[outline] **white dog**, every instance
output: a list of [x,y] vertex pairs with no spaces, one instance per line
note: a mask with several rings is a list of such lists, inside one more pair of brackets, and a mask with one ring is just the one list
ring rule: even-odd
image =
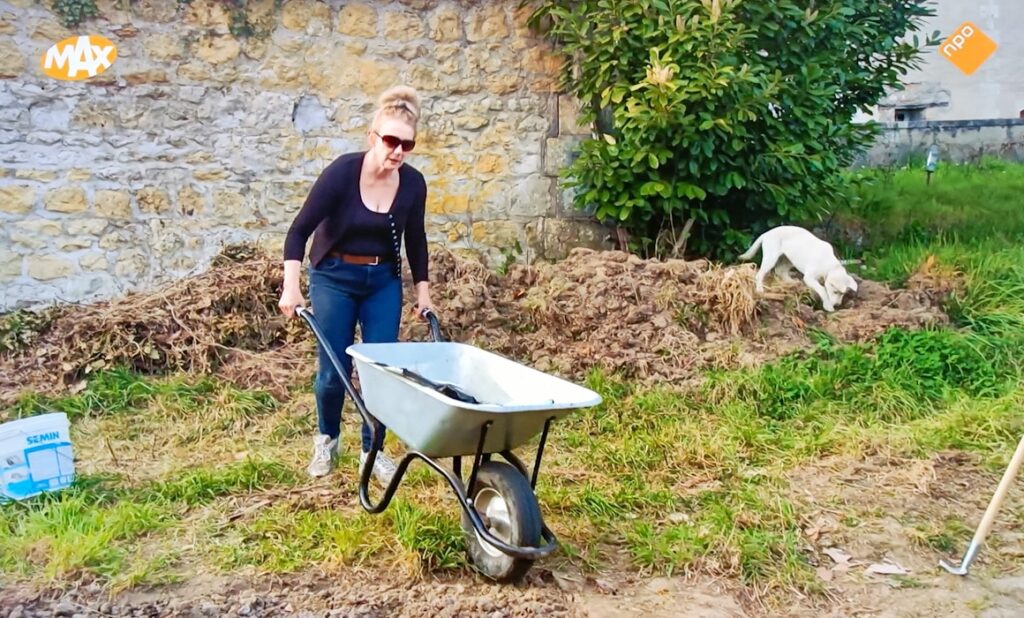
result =
[[775,275],[788,282],[792,280],[788,273],[793,267],[802,273],[804,282],[819,296],[825,311],[832,312],[843,300],[846,293],[857,291],[857,283],[847,272],[829,243],[818,238],[807,230],[794,226],[779,226],[768,231],[757,238],[749,250],[739,257],[745,261],[750,261],[760,248],[763,252],[761,265],[756,277],[756,289],[759,294],[764,292],[763,282],[768,271],[774,269]]

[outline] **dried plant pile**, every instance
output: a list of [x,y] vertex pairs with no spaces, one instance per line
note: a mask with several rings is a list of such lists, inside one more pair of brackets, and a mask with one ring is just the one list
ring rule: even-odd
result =
[[[867,280],[849,308],[830,315],[812,309],[803,288],[775,289],[764,299],[753,293],[753,265],[722,267],[707,261],[645,260],[623,252],[577,249],[557,264],[513,265],[505,276],[492,272],[476,257],[435,249],[430,257],[433,294],[447,339],[474,344],[543,370],[578,380],[596,366],[642,382],[691,379],[701,368],[754,364],[807,344],[806,328],[814,326],[845,340],[864,340],[892,325],[914,327],[946,320],[933,295],[913,290],[895,291]],[[92,372],[117,366],[158,374],[180,371],[218,374],[243,387],[263,388],[284,397],[294,385],[307,384],[316,367],[314,337],[300,320],[286,320],[277,310],[282,275],[280,259],[243,247],[232,247],[219,256],[209,271],[150,293],[61,311],[47,329],[34,335],[33,344],[14,352],[0,351],[0,403],[24,388],[51,391],[57,386],[78,384]],[[406,313],[401,336],[403,340],[427,340],[426,326]]]
[[[116,367],[126,367],[143,373],[160,374],[175,372],[215,373],[227,366],[243,363],[265,365],[252,357],[292,347],[311,350],[306,334],[297,323],[289,324],[277,311],[277,301],[282,277],[280,260],[270,258],[248,247],[228,247],[216,258],[211,268],[200,276],[179,280],[152,293],[132,294],[117,300],[70,308],[54,320],[27,349],[0,357],[0,367],[7,376],[33,376],[66,385],[75,384],[93,372]],[[253,378],[246,385],[257,386],[270,376],[253,370]]]
[[[564,260],[554,264],[514,265],[505,277],[496,275],[477,262],[451,254],[437,255],[432,268],[438,282],[438,299],[450,339],[469,341],[547,370],[577,377],[596,365],[636,378],[672,378],[691,367],[695,347],[711,332],[738,335],[750,332],[757,319],[757,304],[751,288],[749,267],[723,269],[704,261],[647,261],[623,252],[576,249]],[[410,339],[419,336],[419,328],[407,328]]]

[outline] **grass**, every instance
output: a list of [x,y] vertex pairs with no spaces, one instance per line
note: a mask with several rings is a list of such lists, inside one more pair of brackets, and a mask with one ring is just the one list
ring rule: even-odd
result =
[[895,246],[946,239],[955,242],[985,241],[993,239],[1011,243],[1019,238],[1024,230],[1024,212],[1021,208],[1024,192],[1024,166],[987,157],[977,164],[942,164],[932,176],[931,184],[927,186],[923,166],[916,161],[901,168],[868,169],[860,172],[861,180],[854,204],[847,210],[837,213],[836,218],[848,226],[861,229],[866,246],[886,252]]
[[[833,467],[878,455],[930,466],[935,452],[957,452],[967,459],[958,473],[972,473],[970,491],[985,496],[1024,429],[1019,411],[1024,403],[1024,208],[1024,167],[986,161],[981,167],[943,166],[927,187],[917,169],[874,173],[858,208],[840,216],[864,233],[863,255],[870,276],[900,285],[928,259],[963,278],[964,287],[947,301],[953,326],[917,331],[893,329],[866,343],[846,346],[819,332],[811,349],[756,368],[712,371],[699,385],[644,387],[594,372],[587,383],[605,397],[602,406],[572,416],[553,433],[538,491],[547,522],[565,542],[561,559],[595,572],[626,557],[632,568],[668,574],[701,573],[735,578],[759,590],[823,591],[805,529],[819,507],[804,498],[806,478],[827,478]],[[238,390],[208,378],[170,377],[159,381],[116,370],[94,376],[82,392],[59,400],[28,396],[0,418],[14,418],[56,408],[72,416],[81,477],[72,490],[0,506],[0,571],[13,578],[66,582],[84,574],[99,576],[115,588],[164,581],[190,571],[252,568],[275,573],[370,564],[412,573],[466,568],[457,507],[437,478],[419,467],[383,515],[363,514],[354,493],[356,425],[346,426],[343,470],[327,484],[302,477],[313,405],[309,395],[284,405],[261,393]],[[919,507],[885,493],[913,490],[911,465],[902,477],[885,476],[895,485],[874,485],[871,503],[859,508],[839,494],[819,497],[834,510],[842,535],[877,524],[886,504],[899,514],[912,544],[921,550],[947,554],[965,546],[973,527],[956,511]],[[908,577],[896,584],[907,587],[923,585]]]
[[250,521],[243,522],[227,537],[229,542],[219,543],[219,566],[226,571],[243,566],[254,566],[275,572],[292,572],[313,562],[327,566],[343,564],[359,564],[387,547],[390,540],[385,529],[378,520],[365,513],[356,515],[332,509],[298,509],[289,504],[267,508]]
[[56,495],[44,494],[24,502],[4,505],[0,510],[0,561],[3,572],[24,575],[36,574],[48,579],[56,579],[85,571],[110,579],[133,567],[153,568],[137,562],[145,556],[131,558],[133,542],[158,534],[183,523],[183,515],[195,507],[210,503],[221,497],[295,483],[295,473],[272,462],[247,460],[217,470],[203,469],[181,471],[171,479],[136,487],[127,487],[120,479],[87,475],[79,476],[72,488]]

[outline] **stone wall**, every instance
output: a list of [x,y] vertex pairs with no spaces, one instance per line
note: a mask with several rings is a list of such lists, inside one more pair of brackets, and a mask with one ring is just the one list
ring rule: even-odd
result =
[[[274,0],[250,1],[249,16],[263,35],[236,37],[229,32],[230,17],[216,0],[196,0],[179,11],[175,0],[97,0],[103,17],[85,22],[73,32],[63,27],[48,6],[31,0],[0,1],[0,311],[52,302],[109,297],[202,270],[223,244],[250,240],[278,251],[285,232],[319,172],[338,155],[365,147],[367,121],[380,91],[401,82],[418,88],[425,102],[417,149],[408,160],[428,178],[428,233],[432,241],[458,248],[476,249],[493,258],[522,246],[528,259],[561,257],[571,246],[599,244],[601,230],[567,203],[555,177],[578,134],[572,102],[556,93],[557,60],[527,29],[518,0],[362,2],[289,0],[276,9]],[[118,58],[107,72],[81,82],[56,81],[42,74],[40,57],[51,44],[76,34],[100,34],[117,44]]]
[[998,119],[993,120],[922,121],[885,124],[881,135],[874,145],[859,161],[857,165],[884,166],[904,163],[911,158],[925,159],[929,148],[934,144],[940,148],[940,161],[958,163],[976,161],[985,155],[1024,162],[1024,119]]

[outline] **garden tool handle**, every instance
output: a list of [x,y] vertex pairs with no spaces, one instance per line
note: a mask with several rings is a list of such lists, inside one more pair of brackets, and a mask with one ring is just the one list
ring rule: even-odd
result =
[[992,528],[997,513],[1008,492],[1009,488],[1024,462],[1024,437],[1022,437],[1010,462],[986,510],[972,541],[972,545],[981,545]]

